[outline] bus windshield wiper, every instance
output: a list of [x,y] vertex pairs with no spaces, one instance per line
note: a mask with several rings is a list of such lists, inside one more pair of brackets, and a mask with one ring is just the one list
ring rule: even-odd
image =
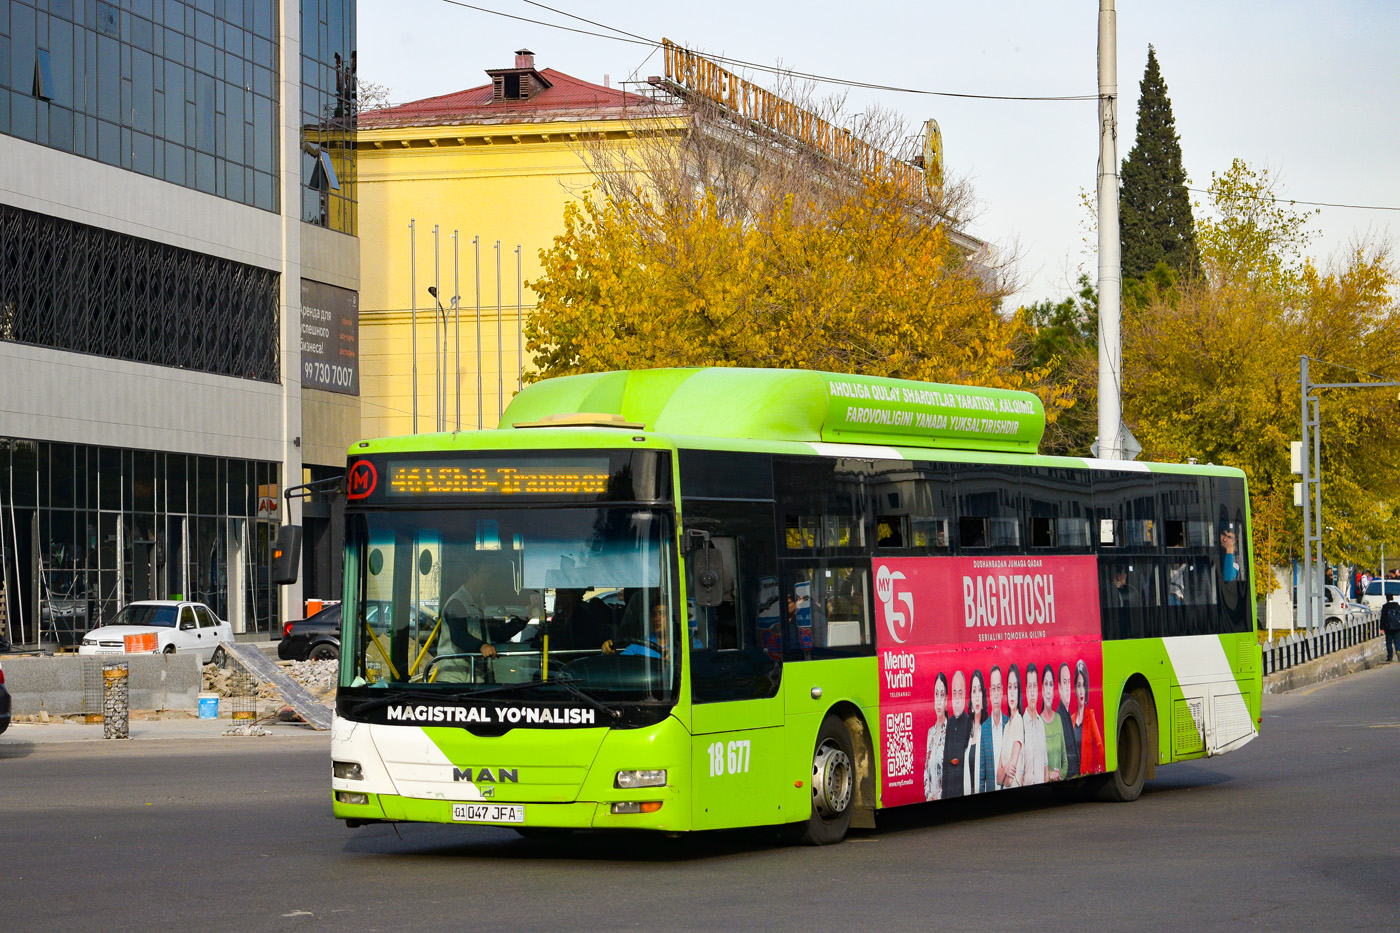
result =
[[607,714],[614,719],[620,719],[623,711],[610,706],[578,687],[568,679],[562,679],[556,676],[547,680],[541,679],[519,683],[501,684],[484,691],[473,693],[473,697],[480,697],[553,685],[561,687],[568,693],[588,705],[599,711]]

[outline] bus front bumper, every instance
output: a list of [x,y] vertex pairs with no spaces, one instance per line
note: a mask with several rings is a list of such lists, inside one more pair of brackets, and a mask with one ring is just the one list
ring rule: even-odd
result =
[[[430,800],[410,798],[395,795],[336,791],[332,794],[334,818],[345,820],[351,826],[374,822],[425,822],[508,828],[613,829],[638,829],[667,832],[686,831],[691,828],[688,810],[678,790],[671,787],[658,787],[650,794],[651,800],[641,801],[635,792],[628,795],[634,799],[613,801],[580,801],[569,803],[530,803]],[[659,808],[647,812],[638,804],[658,804]],[[623,810],[634,809],[640,812],[615,812],[619,804]],[[505,812],[516,808],[523,810],[519,815]],[[516,816],[523,817],[520,821],[505,821]],[[485,814],[487,819],[474,818]]]

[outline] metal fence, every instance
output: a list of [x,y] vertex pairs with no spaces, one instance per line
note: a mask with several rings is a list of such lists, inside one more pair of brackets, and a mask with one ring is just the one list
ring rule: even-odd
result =
[[1320,632],[1314,634],[1300,633],[1264,643],[1262,647],[1263,671],[1265,676],[1365,642],[1380,636],[1379,613],[1372,610],[1364,610],[1347,622],[1326,624]]

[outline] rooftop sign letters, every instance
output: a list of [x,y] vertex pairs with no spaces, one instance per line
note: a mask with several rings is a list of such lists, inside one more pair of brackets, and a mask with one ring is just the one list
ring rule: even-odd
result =
[[718,104],[735,116],[789,138],[859,172],[890,177],[905,184],[912,191],[924,191],[924,178],[919,169],[871,145],[850,132],[827,121],[772,92],[744,80],[704,56],[663,39],[666,77],[684,91]]

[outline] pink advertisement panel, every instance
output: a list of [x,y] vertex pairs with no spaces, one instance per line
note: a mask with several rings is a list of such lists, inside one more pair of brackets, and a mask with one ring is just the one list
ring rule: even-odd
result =
[[881,684],[882,802],[887,807],[1101,773],[1104,768],[1101,637],[1096,564],[1094,556],[974,557],[875,559],[877,643]]

